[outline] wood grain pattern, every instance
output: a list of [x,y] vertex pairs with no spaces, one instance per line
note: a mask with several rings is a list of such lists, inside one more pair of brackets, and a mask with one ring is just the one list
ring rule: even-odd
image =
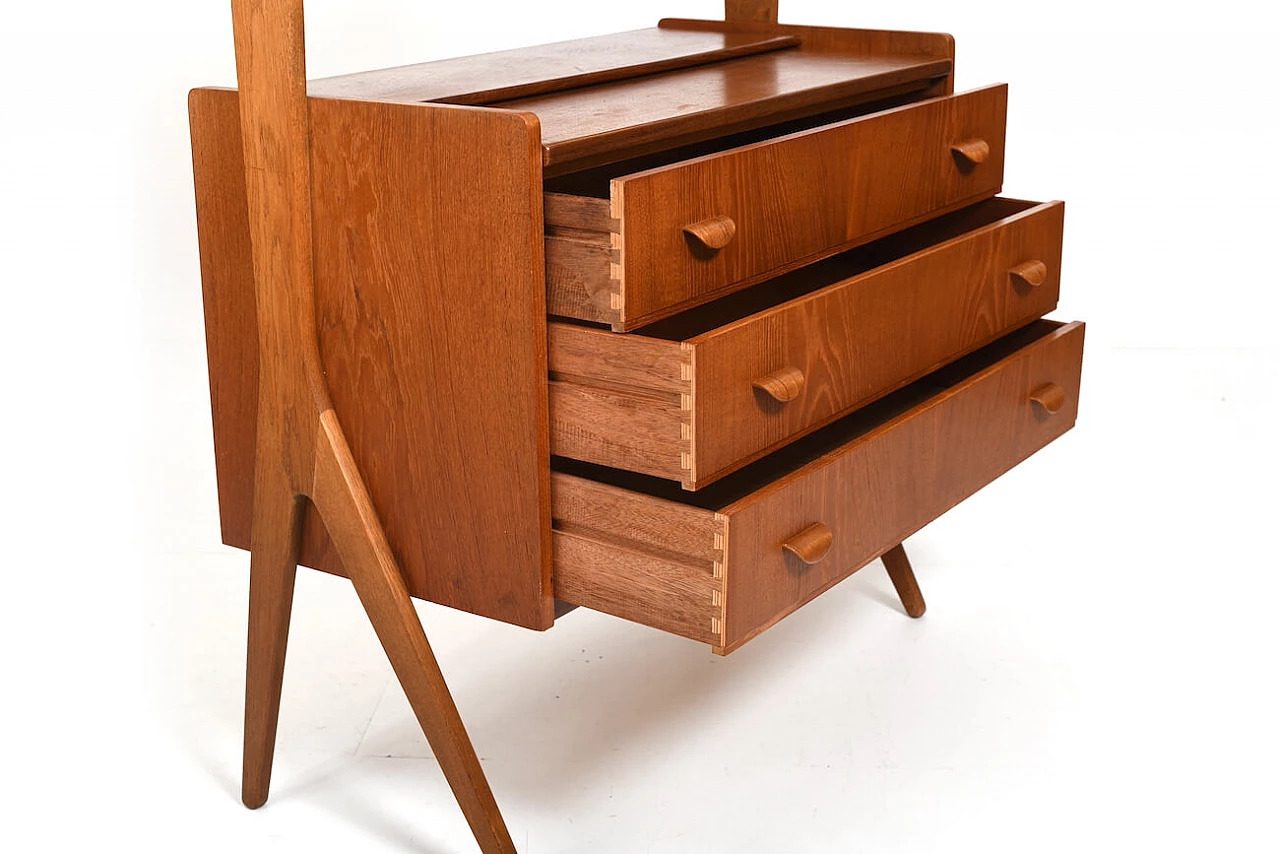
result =
[[542,200],[537,121],[527,115],[462,107],[411,106],[314,99],[315,236],[321,351],[338,414],[397,553],[411,590],[431,601],[531,628],[548,628],[553,620],[550,574],[549,452]]
[[553,376],[567,376],[589,384],[629,387],[643,393],[655,394],[670,393],[677,395],[690,394],[690,353],[680,343],[636,335],[620,336],[605,330],[564,323],[551,323],[549,327],[549,366]]
[[711,511],[616,488],[592,480],[555,472],[553,478],[553,516],[555,520],[555,580],[557,599],[716,645],[722,642],[725,519]]
[[[627,331],[753,283],[790,267],[838,252],[892,226],[947,207],[995,195],[1002,183],[1007,87],[996,86],[957,96],[940,98],[614,180],[612,187],[612,212],[620,222],[622,326]],[[730,216],[737,224],[738,238],[715,254],[697,253],[687,242],[683,226],[709,216]],[[949,150],[954,143],[976,137],[987,139],[993,152],[986,161],[967,170],[959,169]]]
[[[413,595],[534,629],[552,624],[548,462],[543,204],[535,122],[518,114],[464,107],[385,105],[313,99],[317,285],[323,358],[337,408]],[[252,461],[257,407],[252,390],[257,369],[251,264],[246,260],[248,217],[233,139],[239,136],[236,92],[198,89],[191,97],[209,344],[224,542],[248,548],[253,498]],[[307,508],[301,563],[345,575],[313,508]],[[483,298],[457,299],[469,289]],[[480,420],[476,406],[494,414]]]
[[208,371],[222,541],[247,549],[252,533],[254,467],[259,371],[253,261],[247,210],[247,197],[237,98],[215,90],[195,89],[188,96]]
[[692,566],[644,551],[630,549],[623,545],[563,531],[556,531],[554,540],[557,595],[564,601],[713,645],[721,643],[721,635],[715,622],[716,600],[721,583],[706,569]]
[[611,274],[616,254],[607,235],[593,235],[588,232],[574,232],[571,237],[552,229],[545,239],[544,249],[546,262],[547,310],[552,315],[614,325],[619,322],[619,312],[615,305],[619,298],[618,284]]
[[658,23],[659,29],[676,31],[733,34],[742,36],[791,35],[800,37],[804,51],[853,54],[871,56],[914,55],[950,60],[955,59],[955,42],[951,35],[943,33],[880,30],[780,24],[740,19],[726,21],[667,18]]
[[[695,485],[708,483],[739,466],[1051,311],[1057,306],[1064,205],[1050,202],[1026,210],[850,280],[693,338],[696,393],[693,403],[694,463],[691,479]],[[801,394],[784,406],[770,405],[753,388],[754,379],[787,366],[800,370],[806,380]],[[1044,258],[1054,273],[1043,287],[1024,293],[1009,285],[1006,272],[1015,262],[1031,256]]]
[[794,37],[732,33],[681,31],[659,28],[650,28],[385,69],[362,72],[312,81],[309,88],[311,96],[404,103],[441,102],[477,105],[614,80],[621,76],[672,70],[792,45]]
[[725,19],[731,21],[738,20],[771,23],[777,23],[778,17],[779,3],[775,0],[725,0]]
[[657,499],[643,493],[621,490],[607,484],[559,472],[553,472],[553,516],[558,526],[590,531],[598,538],[628,542],[638,549],[652,552],[663,551],[681,556],[682,562],[708,568],[723,557],[722,545],[717,545],[716,538],[723,535],[723,521],[716,518],[714,513],[674,501]]
[[560,455],[595,461],[625,469],[681,480],[687,472],[687,456],[681,449],[688,446],[689,413],[679,397],[648,395],[629,388],[607,388],[577,380],[560,379],[550,382],[550,405],[554,452]]
[[[1074,426],[1085,327],[1040,321],[880,402],[697,494],[663,489],[649,479],[593,468],[592,479],[562,472],[552,474],[555,525],[599,546],[591,552],[583,544],[562,561],[557,538],[557,566],[565,565],[565,588],[558,568],[556,578],[558,598],[653,625],[663,620],[664,602],[677,597],[667,629],[704,641],[705,633],[686,630],[716,619],[724,634],[715,651],[727,654],[866,564],[889,552],[913,532]],[[706,553],[690,549],[723,523],[726,527],[714,544],[712,578],[723,577],[723,597],[691,610],[699,600],[685,595],[687,579],[639,558],[613,556],[607,549],[623,548],[664,561],[705,567]],[[1066,402],[1057,415],[1047,415],[1030,400],[1034,391],[1051,381],[1065,389]],[[788,557],[784,546],[806,531],[818,531],[821,548],[800,544],[812,565]],[[919,610],[912,596],[903,596],[909,612]],[[910,471],[911,477],[885,476],[893,471]],[[902,581],[901,564],[891,567]]]
[[[885,50],[859,51],[860,43],[881,46],[865,35],[847,44],[831,36],[812,35],[819,52],[809,50],[801,33],[747,31],[748,22],[718,23],[719,30],[666,26],[535,47],[342,76],[311,83],[312,96],[402,103],[437,102],[496,105],[536,113],[543,123],[547,174],[556,174],[748,128],[856,102],[893,87],[906,87],[938,94],[949,91],[952,53],[918,50],[916,34],[908,34],[901,57]],[[754,62],[777,54],[783,62]]]
[[[557,380],[589,389],[572,408],[560,405],[553,391],[553,453],[680,481],[689,489],[701,488],[773,450],[1054,309],[1058,299],[1064,206],[997,199],[935,221],[765,285],[761,293],[744,293],[663,325],[626,335],[562,323],[550,323],[550,365]],[[1047,275],[1042,287],[1022,290],[1011,285],[1006,271],[1029,257],[1044,259]],[[622,406],[594,390],[631,391]],[[662,417],[667,429],[648,433],[654,417]],[[760,386],[764,378],[776,379],[776,393]],[[676,442],[669,447],[654,447],[659,436]],[[671,394],[688,397],[678,412]],[[676,433],[678,415],[688,428]]]
[[927,91],[951,72],[950,61],[917,56],[865,56],[785,50],[671,72],[502,102],[496,106],[535,113],[542,125],[545,174],[550,176],[853,105],[882,97],[888,92]]
[[[1056,330],[899,417],[720,511],[729,518],[726,643],[723,652],[731,651],[871,561],[1069,429],[1075,422],[1084,334],[1083,324],[1072,324]],[[826,559],[799,575],[788,570],[779,544],[798,529],[821,520],[835,531],[834,545]],[[1031,391],[1050,379],[1068,389],[1069,403],[1059,415],[1045,418],[1029,400]],[[885,477],[885,471],[910,471],[911,477]]]
[[607,235],[618,228],[617,222],[611,216],[608,200],[550,192],[544,194],[544,220],[548,233],[552,233],[559,229],[567,229],[573,231],[585,231]]

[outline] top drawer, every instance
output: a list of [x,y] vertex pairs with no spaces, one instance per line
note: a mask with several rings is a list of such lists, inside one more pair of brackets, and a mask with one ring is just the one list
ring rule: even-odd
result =
[[548,193],[546,206],[548,309],[551,314],[609,323],[617,332],[634,329],[782,272],[997,193],[1003,178],[1007,86],[1000,85],[960,95],[938,98],[612,179],[608,200]]

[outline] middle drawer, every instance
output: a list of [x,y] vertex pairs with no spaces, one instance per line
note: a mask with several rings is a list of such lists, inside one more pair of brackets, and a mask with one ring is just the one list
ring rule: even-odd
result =
[[698,489],[789,442],[1055,309],[1058,300],[1064,205],[998,198],[961,210],[629,334],[557,321],[549,325],[550,404],[553,454],[678,481],[687,489]]

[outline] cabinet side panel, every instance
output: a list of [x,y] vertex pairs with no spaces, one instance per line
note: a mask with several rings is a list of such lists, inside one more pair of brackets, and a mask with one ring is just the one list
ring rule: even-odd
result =
[[549,443],[540,130],[533,116],[478,108],[312,99],[316,283],[321,352],[335,406],[411,590],[423,599],[532,628],[546,628],[555,619],[551,582]]
[[237,97],[234,92],[204,89],[192,91],[189,101],[208,365],[222,537],[226,544],[247,549],[251,535],[258,383],[257,322],[244,170]]
[[[530,628],[547,628],[552,621],[545,307],[538,130],[521,117],[460,108],[400,107],[414,114],[387,115],[388,105],[313,101],[317,303],[322,352],[336,408],[413,596]],[[256,317],[236,92],[200,89],[190,97],[216,454],[224,543],[248,549],[251,529],[258,370]],[[305,565],[342,575],[343,569],[313,508],[308,508],[301,561]]]

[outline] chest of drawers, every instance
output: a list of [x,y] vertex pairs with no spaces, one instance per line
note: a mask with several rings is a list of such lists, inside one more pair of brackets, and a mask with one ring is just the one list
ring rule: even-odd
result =
[[190,103],[223,540],[253,552],[244,802],[257,807],[267,798],[294,569],[298,563],[351,577],[484,851],[514,851],[411,604],[412,596],[540,631],[578,605],[678,634],[729,654],[863,566],[882,558],[913,617],[924,607],[901,541],[1075,425],[1085,328],[1041,319],[1058,305],[1064,205],[1002,198],[1007,87],[952,93],[953,40],[941,35],[778,25],[776,4],[729,1],[725,21],[664,20],[654,29],[304,83],[300,0],[236,0],[239,90],[195,89]]

